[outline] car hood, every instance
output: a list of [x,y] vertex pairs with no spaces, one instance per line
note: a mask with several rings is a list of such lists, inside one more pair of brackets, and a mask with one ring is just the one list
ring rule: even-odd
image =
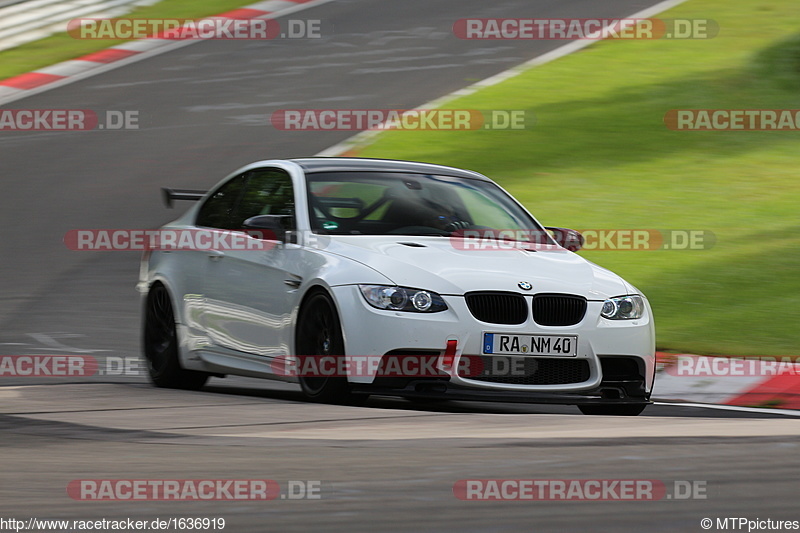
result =
[[458,295],[473,291],[509,291],[520,292],[519,282],[530,282],[533,294],[555,292],[581,295],[593,301],[629,293],[631,287],[617,275],[563,249],[532,251],[517,249],[493,250],[465,250],[453,245],[450,239],[441,237],[381,236],[331,236],[325,247],[326,251],[370,266],[400,286],[431,290],[444,295]]

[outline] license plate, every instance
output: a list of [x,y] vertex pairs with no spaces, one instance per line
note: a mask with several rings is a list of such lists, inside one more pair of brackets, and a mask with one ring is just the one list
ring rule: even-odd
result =
[[508,355],[537,355],[571,357],[577,356],[578,337],[574,335],[538,335],[522,334],[518,335],[494,333],[484,333],[483,354]]

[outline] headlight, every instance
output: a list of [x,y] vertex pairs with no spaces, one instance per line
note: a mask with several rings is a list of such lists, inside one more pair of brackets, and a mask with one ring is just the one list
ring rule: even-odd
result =
[[434,292],[424,290],[402,287],[374,285],[359,285],[359,289],[366,300],[371,306],[380,309],[427,313],[439,312],[446,310],[447,306],[441,296]]
[[638,319],[643,316],[645,307],[642,297],[638,295],[631,295],[627,296],[617,297],[605,300],[601,312],[602,317],[612,320],[625,320]]

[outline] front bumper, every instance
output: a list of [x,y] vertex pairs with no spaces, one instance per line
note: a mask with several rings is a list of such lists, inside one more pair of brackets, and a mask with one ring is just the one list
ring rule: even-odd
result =
[[[463,297],[442,295],[449,308],[444,312],[427,314],[380,310],[369,306],[355,285],[333,287],[333,294],[339,310],[347,355],[384,355],[390,353],[426,351],[439,352],[443,358],[448,341],[456,341],[455,363],[448,368],[441,359],[439,368],[448,375],[445,388],[449,396],[465,395],[506,396],[518,396],[527,401],[551,401],[555,403],[573,403],[582,398],[589,401],[621,403],[627,398],[640,403],[651,393],[655,372],[655,341],[651,310],[647,302],[645,314],[640,320],[610,321],[600,317],[601,301],[589,301],[585,317],[581,322],[572,326],[547,327],[536,324],[530,316],[523,324],[515,325],[490,324],[476,320],[469,310]],[[551,384],[528,384],[498,383],[465,377],[454,371],[462,356],[482,354],[482,337],[484,332],[518,334],[565,334],[578,336],[578,354],[568,359],[585,361],[589,372],[578,382]],[[601,361],[607,357],[633,359],[639,371],[637,380],[624,375],[605,375]],[[382,387],[374,375],[349,376],[352,385],[373,385],[373,391]],[[404,391],[404,384],[399,391],[395,386],[391,394],[414,395],[420,392],[414,389]],[[621,381],[637,381],[637,385],[613,383]],[[623,391],[615,396],[610,391],[615,388]],[[533,295],[525,295],[529,305]]]

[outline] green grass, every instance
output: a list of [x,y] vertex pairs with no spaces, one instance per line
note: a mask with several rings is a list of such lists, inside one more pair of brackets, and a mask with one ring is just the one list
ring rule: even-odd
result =
[[[64,24],[65,32],[0,52],[0,80],[42,68],[59,62],[69,60],[119,44],[127,41],[98,39],[94,40],[75,39],[66,34],[66,21]],[[189,18],[196,19],[221,13],[254,3],[255,0],[164,0],[156,4],[139,8],[120,18]]]
[[763,355],[800,354],[800,132],[682,132],[667,129],[662,121],[667,110],[701,108],[800,109],[800,4],[795,0],[692,0],[660,16],[715,19],[721,27],[718,37],[706,40],[606,41],[449,104],[449,109],[523,109],[536,114],[536,126],[525,131],[413,132],[386,132],[358,155],[427,161],[473,169],[489,175],[516,196],[545,224],[578,228],[704,229],[716,233],[716,246],[704,251],[582,251],[583,256],[624,276],[648,295],[655,310],[659,348],[708,354]]

